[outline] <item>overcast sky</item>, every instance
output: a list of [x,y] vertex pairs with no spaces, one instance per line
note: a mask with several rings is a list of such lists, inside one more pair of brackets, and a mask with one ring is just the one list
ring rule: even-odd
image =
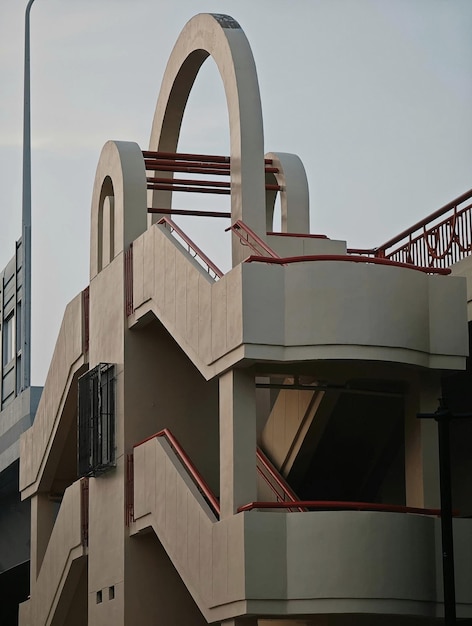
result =
[[[370,247],[379,244],[472,187],[472,0],[87,0],[36,0],[31,12],[32,100],[33,326],[32,383],[43,384],[65,305],[88,283],[90,205],[92,186],[100,149],[108,139],[132,140],[147,149],[154,108],[165,64],[182,27],[197,12],[229,13],[241,24],[252,46],[260,83],[265,133],[265,151],[297,152],[305,164],[310,186],[312,231],[348,241],[350,247]],[[14,242],[21,235],[21,181],[23,38],[25,0],[0,0],[0,269],[14,253]],[[224,92],[212,60],[206,61],[191,96],[178,149],[185,151],[229,154],[229,142]],[[184,223],[189,233],[207,253],[225,266],[228,241],[222,233],[225,224],[211,219],[216,224]],[[226,209],[227,198],[214,200],[204,199],[206,206]],[[196,203],[189,198],[177,198],[174,206],[190,208]]]

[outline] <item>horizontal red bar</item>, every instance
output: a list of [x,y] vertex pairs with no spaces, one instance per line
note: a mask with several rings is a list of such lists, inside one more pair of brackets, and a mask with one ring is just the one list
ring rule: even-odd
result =
[[145,165],[148,170],[148,165],[152,165],[151,169],[155,169],[157,170],[162,166],[182,167],[183,166],[195,167],[197,166],[203,169],[221,169],[229,171],[231,167],[226,163],[208,163],[200,161],[181,161],[177,162],[172,160],[167,159],[157,160],[145,160]]
[[201,187],[197,187],[181,186],[169,184],[148,184],[148,189],[157,190],[169,191],[182,192],[209,193],[227,195],[231,193],[230,189],[213,188]]
[[[200,162],[190,163],[192,162],[181,162],[175,163],[172,161],[154,161],[145,160],[145,166],[147,171],[165,171],[180,172],[213,175],[221,175],[230,176],[230,168],[225,164],[208,164]],[[278,168],[269,166],[265,168],[265,173],[277,173],[279,172]]]
[[223,212],[211,211],[197,210],[175,209],[170,209],[152,208],[152,207],[147,209],[147,212],[152,214],[173,215],[173,214],[178,215],[199,216],[206,217],[231,218],[231,212]]
[[153,163],[149,168],[146,161],[146,171],[165,171],[187,173],[198,174],[211,175],[230,176],[230,170],[227,168],[222,169],[206,168],[198,167],[189,165],[187,166],[173,166],[157,165]]
[[170,184],[174,185],[179,184],[183,185],[200,186],[208,186],[226,188],[230,188],[231,184],[230,181],[215,181],[191,179],[181,179],[163,178],[157,177],[159,178],[148,177],[147,180],[148,183],[163,184]]
[[267,236],[279,236],[286,237],[303,238],[324,239],[328,239],[327,235],[316,234],[302,233],[298,233],[278,232],[271,231],[267,232]]
[[[180,153],[153,151],[142,151],[144,158],[160,159],[160,158],[177,160],[200,161],[230,163],[230,156],[212,155],[207,155],[188,153]],[[273,161],[272,159],[263,159],[266,164],[272,165]]]
[[292,501],[288,502],[252,502],[238,508],[238,512],[248,511],[256,509],[288,509],[297,507],[301,507],[306,509],[329,510],[346,510],[369,511],[404,513],[409,513],[422,515],[437,516],[441,515],[441,509],[430,509],[375,503],[333,501]]
[[244,262],[260,262],[283,265],[300,262],[315,261],[336,261],[360,263],[366,263],[398,267],[420,271],[429,274],[450,275],[452,269],[446,268],[439,268],[423,267],[401,262],[393,261],[383,258],[349,255],[308,255],[306,256],[300,256],[280,258],[253,256],[248,257]]

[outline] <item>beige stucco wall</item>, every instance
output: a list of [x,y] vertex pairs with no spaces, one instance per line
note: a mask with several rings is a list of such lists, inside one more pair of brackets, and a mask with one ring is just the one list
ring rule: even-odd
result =
[[207,379],[242,360],[274,360],[351,359],[388,361],[435,368],[463,368],[467,351],[467,323],[465,307],[465,280],[456,277],[432,276],[410,269],[337,261],[302,262],[285,266],[256,263],[238,265],[215,283],[164,228],[153,226],[136,241],[134,247],[134,300],[135,312],[131,325],[151,311],[156,315]]

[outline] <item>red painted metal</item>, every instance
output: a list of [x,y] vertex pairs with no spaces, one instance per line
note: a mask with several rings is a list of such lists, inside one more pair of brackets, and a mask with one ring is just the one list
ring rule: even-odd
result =
[[[207,155],[188,153],[178,153],[154,151],[142,151],[144,159],[160,159],[185,160],[189,160],[207,162],[213,162],[230,163],[230,156],[212,155]],[[264,163],[270,165],[274,164],[272,159],[264,159]]]
[[134,523],[134,458],[132,454],[128,454],[126,461],[126,491],[125,495],[126,499],[125,506],[125,523],[128,528],[133,521]]
[[82,350],[84,354],[88,353],[89,347],[89,318],[90,320],[89,309],[90,309],[89,302],[90,298],[89,293],[89,287],[86,287],[82,292],[82,303],[84,324],[83,331],[83,341]]
[[238,508],[238,512],[248,511],[258,509],[287,509],[289,510],[295,506],[302,507],[306,510],[346,510],[406,513],[431,516],[441,516],[441,509],[429,509],[387,504],[356,502],[332,501],[295,501],[293,502],[252,502]]
[[80,491],[81,505],[80,509],[81,513],[81,540],[84,547],[88,546],[89,512],[89,482],[88,478],[81,478],[80,481]]
[[357,249],[349,249],[348,253],[367,255],[427,267],[446,268],[472,253],[472,200],[472,190],[469,190],[430,215],[380,246],[369,250]]
[[200,249],[170,218],[164,217],[157,223],[169,228],[170,228],[171,232],[175,231],[186,244],[189,252],[192,253],[195,258],[200,258],[207,267],[208,273],[213,272],[216,277],[220,278],[223,276],[223,272],[203,253]]
[[[237,220],[233,225],[224,230],[227,231],[231,230],[240,239],[242,244],[247,246],[258,255],[260,255],[264,252],[268,254],[270,258],[279,259],[279,255],[251,229],[241,220]],[[268,258],[268,257],[262,256],[259,258]],[[248,257],[251,259],[257,257]]]
[[294,263],[305,262],[328,261],[335,261],[361,263],[368,263],[408,269],[414,270],[429,274],[449,275],[452,271],[448,268],[439,268],[418,266],[413,264],[395,261],[384,258],[350,255],[308,255],[306,256],[282,257],[276,258],[269,256],[249,256],[244,262],[259,262],[284,265]]
[[[256,455],[259,462],[269,475],[272,480],[277,484],[281,491],[280,493],[271,481],[266,475],[259,465],[257,467],[258,472],[276,496],[278,501],[287,502],[294,502],[298,500],[296,495],[285,481],[280,474],[259,447],[256,449]],[[302,512],[306,510],[304,507],[294,507],[294,509]]]
[[300,233],[296,233],[278,232],[271,231],[267,232],[268,237],[269,236],[289,237],[298,238],[303,238],[324,239],[328,239],[327,235],[316,234]]
[[216,162],[212,163],[208,162],[187,160],[177,161],[166,159],[156,159],[150,160],[146,159],[145,162],[146,169],[155,170],[160,170],[161,166],[178,167],[197,167],[206,170],[210,169],[223,170],[230,173],[230,166],[226,163],[220,163]]
[[[208,187],[229,188],[231,187],[231,181],[215,181],[196,179],[180,179],[147,177],[148,188],[150,184],[165,184],[203,187],[208,186]],[[284,189],[282,186],[274,184],[266,184],[266,189],[276,191],[280,191]]]
[[176,215],[199,216],[207,217],[230,218],[232,213],[228,212],[206,211],[200,210],[174,209],[167,209],[149,207],[146,212],[153,214],[170,215]]
[[181,186],[170,184],[148,184],[147,187],[148,189],[180,192],[188,193],[186,192],[195,193],[205,193],[225,195],[230,195],[232,190],[228,189],[200,187]]
[[147,442],[155,438],[162,437],[166,438],[181,462],[184,466],[196,485],[206,498],[217,517],[220,515],[220,508],[218,500],[187,454],[184,450],[179,442],[169,429],[163,429],[133,446],[134,449]]
[[221,169],[217,169],[214,167],[208,167],[203,164],[173,165],[164,165],[160,162],[153,162],[145,161],[146,171],[163,171],[198,174],[213,175],[230,176],[230,172],[229,168],[223,167]]
[[131,243],[124,256],[125,284],[125,311],[127,316],[129,316],[134,312],[133,297],[133,248]]
[[[200,174],[205,174],[230,176],[230,168],[224,164],[209,164],[198,162],[172,162],[152,160],[145,160],[145,166],[147,171],[161,171],[180,172]],[[265,173],[278,173],[279,169],[275,167],[267,166],[265,168]]]
[[170,184],[174,185],[179,184],[183,185],[206,186],[210,186],[226,188],[230,188],[231,184],[230,181],[215,181],[196,179],[184,179],[160,178],[148,177],[146,182],[153,184]]

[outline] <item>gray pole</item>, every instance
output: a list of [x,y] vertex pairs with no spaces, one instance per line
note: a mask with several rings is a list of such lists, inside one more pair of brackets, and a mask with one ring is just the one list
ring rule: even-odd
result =
[[24,106],[23,129],[23,185],[22,208],[22,240],[23,258],[22,262],[23,284],[22,289],[23,293],[21,315],[21,378],[20,389],[27,389],[31,383],[31,245],[31,140],[30,85],[30,12],[34,0],[29,0],[25,12],[25,44],[24,67]]

